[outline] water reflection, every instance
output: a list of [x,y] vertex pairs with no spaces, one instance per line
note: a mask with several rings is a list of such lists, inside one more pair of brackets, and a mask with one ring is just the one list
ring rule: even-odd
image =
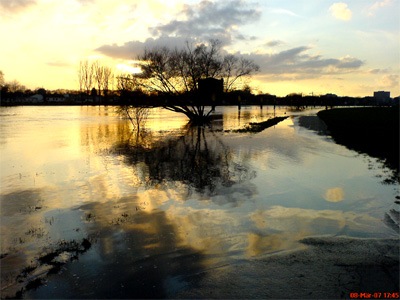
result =
[[[383,178],[382,184],[397,184],[400,180],[399,174],[398,137],[398,130],[392,128],[391,132],[382,132],[380,136],[376,137],[376,132],[373,140],[367,131],[363,132],[355,132],[351,131],[338,133],[329,131],[325,123],[317,116],[300,116],[297,123],[301,126],[314,131],[320,135],[332,137],[337,143],[343,145],[349,149],[365,155],[370,160],[372,159],[367,156],[378,158],[376,159],[380,161],[379,169],[384,170],[385,175],[378,175]],[[389,113],[387,117],[388,118],[392,117]]]
[[[136,210],[138,203],[133,199],[123,199],[115,205],[95,203],[83,206],[78,209],[84,211],[86,216],[96,220],[90,223],[93,233],[96,231],[94,249],[85,256],[80,257],[79,264],[73,264],[51,280],[48,288],[30,292],[30,296],[36,298],[73,298],[77,296],[84,298],[168,298],[178,290],[183,290],[190,285],[196,284],[194,279],[185,275],[190,274],[199,274],[195,279],[201,279],[201,272],[206,266],[204,262],[202,253],[183,245],[177,233],[177,228],[162,211],[145,212]],[[116,207],[120,210],[121,214],[116,213]]]
[[[140,182],[145,182],[147,187],[166,187],[178,183],[186,185],[188,194],[195,192],[214,196],[223,192],[224,194],[230,188],[237,184],[248,182],[256,176],[256,172],[249,167],[244,161],[235,161],[231,151],[216,134],[206,128],[200,127],[186,127],[183,134],[155,141],[150,134],[136,132],[124,141],[116,144],[112,151],[119,155],[123,155],[125,163],[134,167],[141,178]],[[246,191],[241,190],[249,199],[255,191],[253,187],[249,186]]]
[[[359,237],[387,237],[394,233],[382,223],[383,215],[391,225],[397,211],[392,210],[394,189],[380,184],[368,172],[364,162],[347,149],[300,126],[297,117],[293,116],[275,126],[257,134],[225,133],[225,129],[236,129],[248,122],[263,122],[273,110],[243,107],[240,118],[236,107],[216,110],[222,117],[217,122],[218,132],[205,128],[182,127],[183,121],[157,110],[150,115],[147,129],[133,132],[128,123],[114,114],[112,108],[33,108],[15,108],[20,119],[13,119],[15,114],[7,114],[5,132],[0,132],[1,162],[1,268],[2,286],[7,286],[2,295],[22,287],[35,276],[47,279],[46,285],[25,294],[27,298],[75,298],[172,297],[182,291],[192,289],[206,272],[222,266],[261,256],[302,247],[297,241],[312,235],[345,235]],[[48,272],[55,261],[61,263],[59,270],[50,276]],[[46,255],[53,258],[48,264],[43,262]],[[32,145],[33,153],[25,145]]]
[[298,121],[299,125],[308,129],[316,132],[320,135],[326,135],[329,133],[326,125],[319,117],[315,116],[299,116]]
[[324,199],[330,202],[339,202],[344,200],[344,193],[343,189],[339,187],[335,187],[335,188],[328,188],[324,195]]

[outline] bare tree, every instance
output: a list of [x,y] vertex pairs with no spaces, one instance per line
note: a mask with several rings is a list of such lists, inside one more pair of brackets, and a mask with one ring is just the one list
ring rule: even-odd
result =
[[100,65],[99,61],[96,61],[92,63],[93,76],[95,81],[97,85],[97,92],[99,96],[101,96],[102,86],[103,88],[104,74],[104,67]]
[[97,60],[91,63],[87,60],[84,60],[79,63],[78,76],[79,88],[81,92],[85,91],[88,95],[94,86],[96,86],[98,95],[108,96],[107,95],[114,78],[113,76],[112,69],[109,67],[101,65],[99,61]]
[[103,94],[106,98],[107,97],[110,86],[112,84],[114,77],[113,73],[111,68],[104,66],[103,69],[103,75],[102,86]]
[[5,82],[4,75],[3,71],[0,70],[0,87],[4,86]]
[[228,55],[224,57],[222,65],[222,75],[224,79],[224,87],[225,93],[236,89],[238,81],[251,74],[259,71],[259,66],[252,61],[241,57],[240,58],[233,55]]
[[140,106],[125,105],[121,105],[123,106],[118,107],[117,112],[120,115],[129,119],[134,129],[136,129],[138,132],[144,127],[148,117],[149,112],[149,108]]
[[141,91],[141,86],[137,77],[132,74],[126,74],[117,77],[117,88],[119,92],[120,96],[124,96],[124,93],[130,93],[136,91]]
[[143,94],[139,83],[137,78],[130,74],[118,76],[117,79],[117,87],[120,94],[120,99],[123,103],[118,107],[117,112],[122,117],[129,119],[134,129],[135,129],[139,132],[145,125],[148,115],[149,111],[149,107],[138,103],[128,104],[126,100],[131,100],[138,97]]
[[199,83],[202,79],[211,78],[221,78],[225,80],[225,91],[232,90],[241,78],[249,76],[258,71],[259,67],[251,61],[231,55],[222,56],[221,51],[221,43],[217,40],[212,40],[207,44],[202,44],[195,46],[187,43],[185,48],[180,50],[176,49],[172,50],[166,47],[149,49],[145,50],[143,55],[139,57],[142,73],[136,76],[140,80],[140,84],[148,91],[154,91],[167,97],[175,96],[173,103],[164,105],[164,108],[184,114],[194,123],[204,123],[207,119],[212,110],[206,113],[204,102],[198,97]]
[[8,91],[12,93],[19,92],[24,92],[26,89],[26,87],[18,82],[17,80],[12,80],[14,81],[9,82],[6,84],[8,87]]
[[84,91],[89,95],[91,89],[92,89],[94,74],[94,69],[93,64],[90,64],[88,60],[83,60],[85,61],[80,61],[78,73],[78,77],[80,89],[81,92]]

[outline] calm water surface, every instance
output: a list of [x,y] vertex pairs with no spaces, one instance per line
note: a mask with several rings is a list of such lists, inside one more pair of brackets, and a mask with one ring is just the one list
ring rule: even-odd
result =
[[[239,113],[236,107],[218,108],[216,114],[221,116],[210,129],[187,128],[185,117],[160,109],[151,110],[144,131],[132,131],[131,124],[117,116],[113,107],[78,107],[0,107],[1,191],[1,265],[2,295],[7,296],[22,288],[28,291],[23,295],[28,298],[75,298],[172,297],[181,291],[195,286],[205,271],[283,251],[305,247],[297,241],[309,236],[318,235],[383,238],[396,236],[395,232],[383,224],[384,215],[393,207],[398,186],[381,184],[386,172],[378,161],[335,144],[324,132],[324,127],[315,115],[318,109],[295,113],[281,107],[275,111],[270,107],[243,107]],[[291,116],[284,121],[258,134],[234,132],[248,123],[266,120],[275,114]]]

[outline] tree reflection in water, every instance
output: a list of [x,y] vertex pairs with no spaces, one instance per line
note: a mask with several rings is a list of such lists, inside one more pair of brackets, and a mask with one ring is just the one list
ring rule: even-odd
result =
[[[242,161],[235,161],[233,153],[212,130],[204,127],[197,127],[187,126],[182,136],[165,138],[157,140],[143,132],[133,132],[134,137],[131,137],[123,142],[116,144],[113,151],[123,156],[126,163],[137,168],[142,168],[141,173],[142,179],[147,186],[157,186],[161,184],[169,184],[173,182],[178,182],[186,184],[189,188],[189,192],[196,191],[195,192],[212,196],[218,194],[219,188],[228,188],[236,184],[248,181],[256,176],[256,172]],[[253,191],[248,191],[250,196]]]
[[[97,232],[96,252],[102,259],[88,255],[82,258],[81,263],[93,266],[94,273],[85,275],[85,284],[81,284],[81,289],[78,294],[90,297],[103,297],[122,298],[126,297],[153,298],[173,297],[177,293],[189,288],[193,288],[202,277],[201,273],[213,266],[217,258],[209,253],[193,246],[185,237],[190,232],[189,228],[182,229],[184,222],[172,217],[155,205],[150,208],[140,206],[146,196],[142,193],[121,198],[116,201],[94,202],[80,206],[79,210],[93,217],[93,222],[89,221],[89,232]],[[129,133],[125,130],[121,130],[116,142],[108,154],[122,155],[124,162],[135,169],[135,175],[140,177],[135,183],[139,189],[144,186],[147,190],[169,188],[177,183],[185,185],[190,194],[195,193],[210,197],[221,194],[229,203],[237,206],[238,202],[226,196],[228,190],[232,193],[238,191],[233,186],[242,183],[241,192],[249,197],[241,197],[242,201],[247,200],[254,192],[249,182],[256,174],[244,162],[236,163],[233,151],[225,146],[219,137],[208,128],[198,127],[185,127],[182,133],[159,134],[153,131],[137,130]],[[64,278],[73,275],[64,273]],[[197,236],[192,236],[189,240],[195,240]],[[196,244],[201,244],[202,240],[196,240]]]

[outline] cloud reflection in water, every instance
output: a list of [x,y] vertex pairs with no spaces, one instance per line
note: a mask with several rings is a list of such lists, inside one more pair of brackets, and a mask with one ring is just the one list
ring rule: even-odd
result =
[[344,191],[343,189],[339,187],[334,187],[336,188],[331,188],[327,189],[324,195],[324,199],[327,201],[332,202],[339,202],[344,200]]

